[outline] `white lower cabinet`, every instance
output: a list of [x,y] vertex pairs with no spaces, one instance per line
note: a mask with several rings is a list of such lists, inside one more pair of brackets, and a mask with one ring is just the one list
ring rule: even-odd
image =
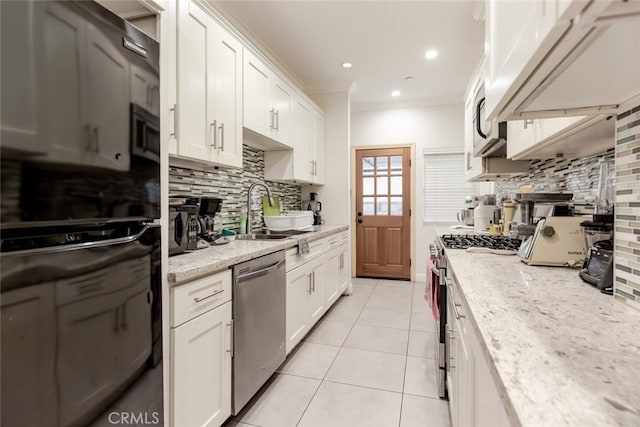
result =
[[[231,270],[221,272],[175,288],[172,297],[172,326],[171,335],[172,425],[183,427],[205,427],[220,426],[231,414],[232,323],[232,304],[230,300]],[[179,318],[184,323],[175,323]]]
[[326,277],[324,293],[325,295],[325,301],[328,307],[332,305],[337,300],[348,284],[347,261],[348,245],[345,243],[338,248],[333,250],[327,254],[326,265]]
[[306,263],[299,267],[287,272],[286,315],[286,350],[287,354],[298,344],[311,328],[324,313],[326,307],[324,295],[325,277],[325,270],[324,257],[320,257]]
[[482,351],[480,340],[471,326],[467,314],[469,310],[463,302],[456,284],[448,278],[448,321],[447,331],[449,343],[448,372],[447,376],[452,427],[507,427],[511,425],[507,417],[502,400],[490,372],[489,366]]

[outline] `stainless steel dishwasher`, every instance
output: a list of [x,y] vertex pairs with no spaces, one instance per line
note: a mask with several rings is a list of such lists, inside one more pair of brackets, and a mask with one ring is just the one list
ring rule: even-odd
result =
[[286,356],[285,349],[286,334],[285,313],[286,286],[285,255],[284,251],[280,251],[233,266],[233,391],[232,414],[237,414],[283,362]]

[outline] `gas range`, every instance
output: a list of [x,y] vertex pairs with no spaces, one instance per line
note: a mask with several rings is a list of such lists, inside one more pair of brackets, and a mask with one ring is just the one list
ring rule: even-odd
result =
[[517,251],[521,244],[521,240],[502,236],[492,235],[468,235],[446,234],[441,236],[441,241],[445,248],[454,249],[466,249],[472,247],[477,247],[502,250],[512,250]]

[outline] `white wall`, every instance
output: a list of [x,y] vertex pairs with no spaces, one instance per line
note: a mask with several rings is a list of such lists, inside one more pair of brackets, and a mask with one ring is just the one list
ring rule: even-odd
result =
[[415,202],[415,211],[413,215],[412,231],[415,235],[415,249],[416,259],[412,261],[416,267],[416,281],[426,281],[426,262],[428,254],[428,245],[435,240],[434,225],[445,226],[450,224],[423,223],[423,176],[424,160],[423,153],[425,149],[449,149],[462,152],[464,148],[464,106],[461,100],[460,104],[441,106],[373,111],[351,112],[351,146],[389,145],[396,144],[416,143],[416,157],[414,161],[415,173],[415,185],[411,192]]

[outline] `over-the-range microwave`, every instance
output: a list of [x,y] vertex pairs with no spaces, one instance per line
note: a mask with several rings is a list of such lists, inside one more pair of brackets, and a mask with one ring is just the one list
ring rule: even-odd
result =
[[486,121],[485,116],[486,116],[485,101],[485,87],[483,82],[480,86],[474,98],[473,130],[474,134],[474,156],[491,157],[506,157],[507,128],[507,122]]

